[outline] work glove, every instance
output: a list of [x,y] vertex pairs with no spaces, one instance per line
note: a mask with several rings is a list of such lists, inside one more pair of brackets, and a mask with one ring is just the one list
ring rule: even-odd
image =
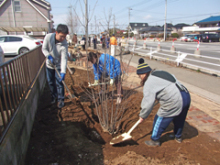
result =
[[63,81],[65,77],[65,73],[61,73],[60,76],[60,80],[58,81],[62,82]]
[[110,86],[112,86],[114,82],[114,79],[110,79]]
[[96,80],[95,80],[93,85],[98,85],[98,82],[100,81]]
[[54,58],[50,55],[49,54],[48,58],[52,64],[54,64],[53,61],[54,63]]

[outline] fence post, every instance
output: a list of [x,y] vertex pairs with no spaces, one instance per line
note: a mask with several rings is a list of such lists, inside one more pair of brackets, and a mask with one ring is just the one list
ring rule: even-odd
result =
[[152,47],[150,47],[150,59],[152,59]]
[[143,49],[146,49],[146,39],[144,40]]
[[198,41],[197,48],[194,53],[196,58],[197,56],[199,58],[201,54],[200,50],[199,49],[200,43],[198,39]]
[[179,61],[178,60],[180,57],[180,51],[178,51],[177,62],[177,66],[179,66]]
[[160,41],[159,39],[158,42],[157,51],[160,51],[161,50]]

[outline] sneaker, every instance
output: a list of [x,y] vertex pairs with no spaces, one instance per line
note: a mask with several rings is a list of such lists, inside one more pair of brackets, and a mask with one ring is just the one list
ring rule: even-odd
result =
[[64,107],[64,100],[63,102],[62,100],[58,102],[58,108],[60,108]]
[[179,138],[176,137],[175,139],[177,141],[175,142],[182,143],[182,138],[181,137]]
[[160,142],[159,141],[155,141],[151,140],[149,141],[145,141],[145,144],[151,147],[155,147],[160,146]]
[[120,104],[122,99],[120,98],[122,97],[117,97],[117,104]]
[[175,137],[175,135],[174,134],[170,134],[169,136],[171,139],[175,139],[177,141],[175,142],[181,143],[182,142],[182,138],[181,137],[179,138]]

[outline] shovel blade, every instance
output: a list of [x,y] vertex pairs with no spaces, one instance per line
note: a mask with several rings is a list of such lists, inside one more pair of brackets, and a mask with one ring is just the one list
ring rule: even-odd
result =
[[122,142],[128,140],[132,138],[131,135],[127,134],[128,133],[123,133],[123,134],[118,136],[114,138],[110,141],[110,145],[114,145]]

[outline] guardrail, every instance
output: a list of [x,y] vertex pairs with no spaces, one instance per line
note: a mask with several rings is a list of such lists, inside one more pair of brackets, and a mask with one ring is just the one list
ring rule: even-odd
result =
[[41,50],[41,46],[38,47],[24,54],[18,56],[7,62],[0,65],[0,74],[1,72],[0,81],[0,143],[1,143],[14,118],[15,118],[17,111],[17,110],[22,103],[26,96],[40,68],[44,62],[45,61],[45,57],[42,52]]
[[[146,46],[144,50],[142,46],[139,46],[135,45],[127,47],[129,46],[126,44],[123,45],[132,52],[136,53],[142,56],[149,56],[151,60],[152,58],[159,59],[166,61],[170,61],[171,62],[176,63],[177,66],[182,66],[199,71],[220,76],[220,58],[212,57],[205,55],[192,54],[184,52],[178,51],[174,51],[163,49],[158,50],[157,48],[151,47]],[[135,50],[134,48],[135,46]]]

